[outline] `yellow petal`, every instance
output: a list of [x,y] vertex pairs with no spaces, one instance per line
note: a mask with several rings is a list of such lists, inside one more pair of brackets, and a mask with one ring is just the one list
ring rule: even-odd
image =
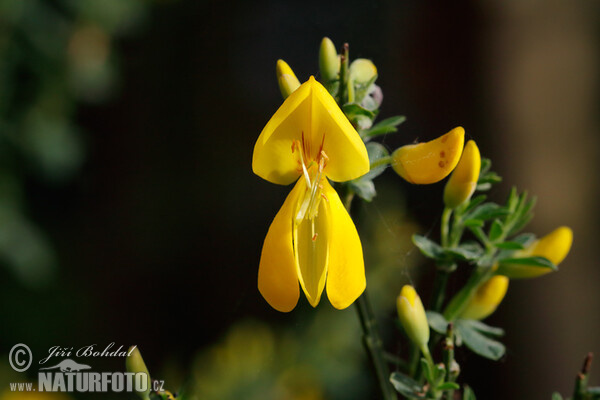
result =
[[[330,219],[329,211],[325,201],[321,201],[319,205],[318,214],[314,219],[304,218],[299,222],[294,222],[294,227],[293,234],[297,273],[300,284],[309,302],[314,307],[318,306],[325,284],[327,273],[329,257]],[[298,184],[304,187],[305,195],[309,196],[310,194],[303,180],[300,180]],[[298,207],[302,202],[304,196],[300,195],[297,203]]]
[[[512,257],[518,258],[538,256],[546,258],[556,265],[559,265],[569,253],[573,239],[573,232],[569,227],[561,226],[545,236],[535,241],[525,249],[514,253]],[[506,276],[512,279],[532,278],[544,275],[552,271],[551,269],[518,264],[500,264],[496,272],[497,274]]]
[[447,207],[451,208],[455,208],[467,200],[471,197],[476,188],[481,166],[481,159],[479,149],[474,141],[470,140],[466,144],[459,162],[449,179],[445,187],[444,194],[444,202]]
[[305,186],[300,180],[286,199],[282,207],[275,217],[269,229],[263,245],[258,275],[258,289],[267,302],[275,309],[282,312],[290,312],[295,306],[299,298],[299,288],[294,255],[292,232],[292,227],[296,205],[299,197]]
[[325,171],[327,177],[334,181],[340,182],[355,179],[369,172],[370,165],[365,144],[332,97],[322,85],[311,77],[307,83],[311,84],[313,89],[312,130],[312,143],[316,148],[320,142],[329,159]]
[[263,129],[255,145],[253,156],[253,172],[263,178],[276,184],[290,184],[302,173],[297,158],[291,151],[293,143],[298,140],[302,141],[306,152],[307,164],[316,159],[322,149],[330,159],[325,168],[325,174],[335,181],[344,181],[354,179],[369,171],[369,163],[366,147],[357,133],[326,89],[312,77],[288,97]]
[[286,62],[281,59],[277,61],[276,68],[276,73],[280,90],[284,99],[288,97],[292,93],[300,86],[300,83],[293,71]]
[[327,285],[327,295],[330,302],[336,309],[344,309],[353,303],[362,293],[365,289],[366,285],[363,256],[361,242],[353,222],[336,192],[325,180],[323,192],[328,200],[322,200],[322,204],[328,202],[331,224],[331,231]]
[[476,294],[467,305],[459,318],[466,319],[480,320],[486,318],[494,312],[503,299],[507,291],[509,280],[506,276],[497,275],[492,277],[478,288]]
[[393,160],[392,167],[399,175],[409,182],[415,184],[429,184],[437,182],[446,177],[456,166],[461,156],[464,142],[464,129],[458,126],[446,134],[429,142],[403,146],[395,151],[392,156]]

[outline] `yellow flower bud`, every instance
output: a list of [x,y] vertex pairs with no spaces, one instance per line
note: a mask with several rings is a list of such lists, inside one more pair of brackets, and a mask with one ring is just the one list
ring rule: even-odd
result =
[[[569,253],[573,239],[573,232],[569,227],[561,226],[545,236],[533,242],[525,249],[515,252],[512,257],[515,258],[521,258],[538,256],[546,258],[556,265],[560,264]],[[500,264],[496,273],[513,279],[537,277],[549,273],[551,269],[518,264]]]
[[429,340],[430,332],[428,323],[423,305],[420,298],[413,287],[409,285],[405,285],[402,289],[400,294],[397,299],[397,310],[400,321],[405,331],[412,342],[420,348],[423,353],[428,353],[427,344]]
[[470,140],[466,144],[459,162],[449,179],[445,187],[444,194],[444,202],[447,208],[455,208],[469,199],[475,191],[479,177],[481,165],[481,159],[479,149],[474,141]]
[[429,184],[437,182],[449,175],[456,166],[461,156],[463,148],[465,130],[461,127],[457,127],[444,135],[436,139],[425,143],[413,144],[404,146],[394,151],[392,155],[393,160],[392,165],[393,169],[403,178],[409,182],[415,184]]
[[496,309],[503,299],[507,291],[509,280],[506,276],[497,275],[491,278],[480,286],[474,296],[466,306],[459,318],[464,319],[482,320],[492,314]]
[[321,42],[319,54],[319,64],[322,80],[326,83],[336,79],[338,76],[340,68],[340,60],[338,56],[337,52],[333,43],[328,37],[324,37]]
[[278,59],[276,66],[276,70],[278,82],[283,98],[285,99],[299,87],[300,83],[293,71],[285,61]]
[[149,373],[144,361],[139,350],[136,346],[131,346],[128,352],[128,355],[126,359],[126,371],[134,373],[143,373],[146,375],[147,383],[147,390],[144,392],[138,392],[137,395],[143,399],[147,399],[152,387]]

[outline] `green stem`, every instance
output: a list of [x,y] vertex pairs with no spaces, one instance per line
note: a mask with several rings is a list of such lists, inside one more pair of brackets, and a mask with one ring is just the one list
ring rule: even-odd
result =
[[340,60],[341,60],[340,70],[339,87],[338,96],[339,94],[339,99],[338,104],[341,106],[346,103],[347,89],[348,79],[349,51],[349,47],[348,43],[345,43],[342,48]]
[[576,378],[573,400],[585,400],[588,398],[587,393],[587,388],[589,371],[591,366],[592,357],[592,353],[589,353],[585,358],[583,366],[581,370],[578,374]]
[[373,169],[383,165],[387,165],[391,163],[392,161],[392,157],[390,156],[385,156],[387,157],[382,157],[376,160],[372,163],[370,165],[370,170],[374,170]]
[[448,270],[438,268],[435,273],[433,287],[432,296],[431,309],[436,312],[440,312],[442,308],[445,297],[446,289],[450,274]]
[[452,214],[452,209],[447,207],[445,207],[443,213],[442,212],[441,225],[441,244],[444,248],[448,247],[448,237],[450,222],[450,218]]
[[[394,389],[389,381],[390,373],[382,343],[378,330],[377,321],[368,299],[367,289],[355,302],[357,312],[363,332],[363,343],[374,367],[376,375],[384,400],[396,400],[397,396]],[[348,212],[351,213],[351,206],[354,194],[350,191],[346,196],[344,203]]]
[[[443,356],[445,367],[446,373],[445,382],[454,382],[458,376],[458,372],[455,367],[454,352],[454,335],[453,324],[449,322],[447,329],[446,337],[445,339]],[[445,392],[445,400],[454,400],[454,389],[450,389]]]

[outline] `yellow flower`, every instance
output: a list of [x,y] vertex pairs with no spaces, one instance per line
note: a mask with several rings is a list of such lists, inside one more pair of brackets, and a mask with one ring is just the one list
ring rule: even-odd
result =
[[265,300],[274,308],[283,312],[291,311],[297,303],[299,296],[298,280],[311,306],[316,307],[326,284],[327,296],[334,307],[341,309],[348,307],[364,290],[366,286],[361,243],[355,227],[339,197],[328,181],[347,181],[361,176],[369,171],[368,155],[364,143],[331,96],[323,86],[312,77],[289,96],[265,126],[256,143],[253,156],[253,172],[272,183],[285,185],[297,182],[272,222],[263,245],[258,276],[258,287]]
[[[556,265],[560,264],[569,253],[573,239],[573,232],[569,227],[561,226],[545,236],[531,243],[528,247],[513,254],[512,258],[521,258],[538,256],[546,258]],[[499,275],[504,275],[512,279],[527,278],[531,278],[540,276],[549,273],[551,269],[518,264],[500,264],[496,272]]]
[[427,345],[429,340],[430,332],[428,323],[424,308],[421,300],[414,288],[409,285],[404,285],[397,299],[397,310],[400,321],[406,333],[411,341],[424,353],[428,353],[428,349]]
[[444,202],[447,208],[455,208],[470,198],[474,192],[476,188],[481,166],[481,159],[479,149],[474,141],[470,140],[466,144],[459,162],[452,174],[445,187],[444,194]]
[[416,144],[406,145],[395,150],[392,155],[392,167],[400,176],[409,182],[415,184],[429,184],[437,182],[449,175],[456,166],[461,156],[463,150],[465,130],[461,127],[457,127],[444,135],[438,138],[428,142]]
[[492,277],[478,288],[475,295],[466,306],[459,318],[466,319],[480,320],[486,318],[494,312],[503,299],[508,289],[509,279],[504,276],[498,275]]
[[300,86],[300,83],[293,71],[285,61],[278,59],[276,66],[276,73],[280,90],[284,99],[288,97],[292,93]]

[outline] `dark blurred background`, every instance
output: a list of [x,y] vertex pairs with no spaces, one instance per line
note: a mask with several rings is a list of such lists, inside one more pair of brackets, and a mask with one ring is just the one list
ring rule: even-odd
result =
[[[597,1],[459,1],[439,7],[427,2],[361,1],[240,1],[30,0],[0,1],[0,310],[0,382],[24,379],[9,368],[5,356],[15,343],[27,343],[35,355],[45,354],[50,346],[138,344],[154,378],[164,377],[174,390],[184,383],[198,399],[377,399],[378,393],[360,345],[359,326],[352,309],[334,313],[325,299],[315,311],[303,299],[291,314],[273,312],[257,291],[256,278],[262,241],[289,188],[274,186],[251,173],[253,143],[281,100],[275,77],[275,61],[285,59],[302,82],[318,71],[318,45],[324,35],[339,45],[349,42],[351,58],[368,57],[377,65],[384,98],[380,118],[401,114],[408,117],[399,134],[382,139],[389,150],[416,140],[427,141],[461,124],[505,179],[490,195],[501,203],[512,185],[538,196],[537,214],[529,230],[540,236],[563,224],[573,227],[576,242],[560,272],[536,280],[512,282],[505,302],[488,322],[506,328],[507,357],[500,363],[486,362],[464,351],[459,355],[463,376],[481,399],[548,399],[554,389],[568,395],[583,356],[590,350],[600,354],[600,301],[596,263],[599,189],[596,175],[599,14]],[[367,276],[383,326],[393,333],[394,299],[402,285],[410,281],[428,293],[431,268],[413,249],[409,237],[415,231],[437,234],[443,184],[412,188],[388,170],[378,182],[378,198],[361,208],[358,226],[365,248]],[[93,360],[105,370],[123,369],[122,360]],[[397,332],[386,339],[389,349],[400,346]],[[591,383],[600,384],[600,368],[594,368]]]

